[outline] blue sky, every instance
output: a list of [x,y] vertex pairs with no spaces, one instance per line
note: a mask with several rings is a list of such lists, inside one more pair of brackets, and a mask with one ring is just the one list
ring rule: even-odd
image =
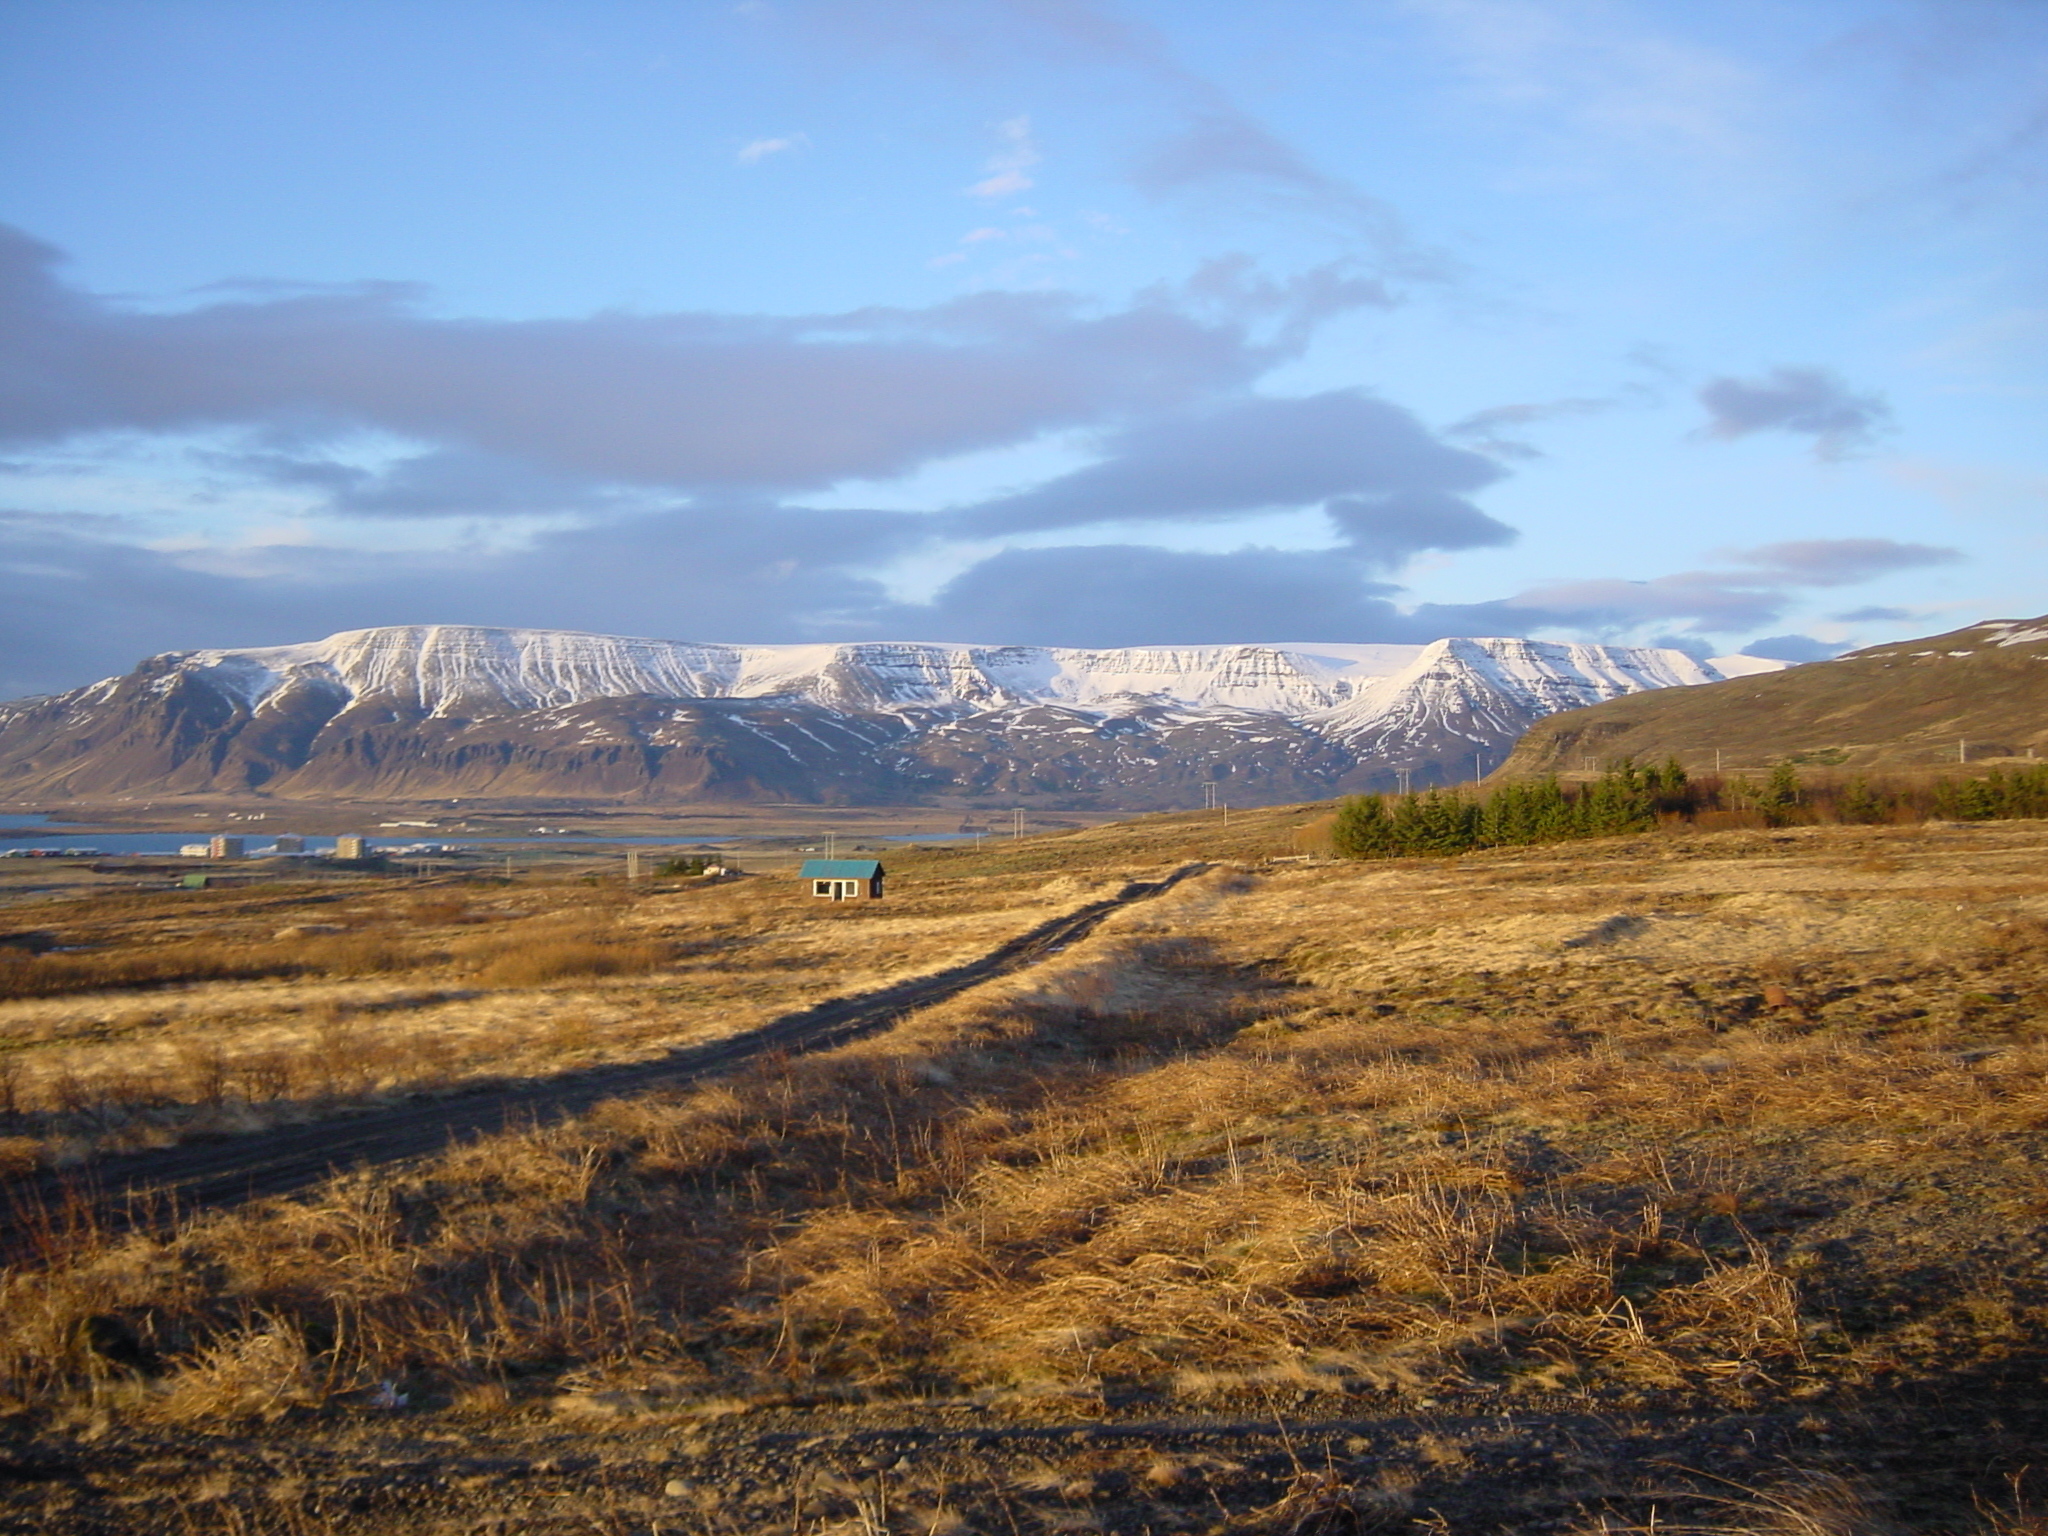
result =
[[2034,1],[1304,0],[1253,7],[1193,0],[776,0],[523,4],[18,0],[0,24],[0,697],[76,685],[168,648],[279,642],[384,622],[525,624],[734,641],[907,638],[1083,644],[1410,639],[1508,633],[1806,656],[2047,608],[2048,8]]

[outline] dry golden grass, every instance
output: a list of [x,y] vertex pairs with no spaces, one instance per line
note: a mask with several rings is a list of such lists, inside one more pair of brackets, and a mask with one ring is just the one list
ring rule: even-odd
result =
[[[2005,1163],[2048,1127],[2048,1045],[2038,1021],[2041,951],[2024,892],[1970,913],[1975,942],[1939,958],[1883,955],[1882,976],[1835,950],[1666,977],[1618,940],[1495,971],[1485,911],[1507,956],[1524,955],[1521,892],[1436,871],[1392,888],[1375,872],[1339,867],[1259,878],[1222,870],[1123,915],[1063,960],[919,1017],[885,1037],[822,1057],[781,1063],[688,1096],[613,1105],[581,1125],[453,1157],[422,1186],[434,1221],[401,1239],[368,1185],[330,1207],[231,1217],[186,1239],[235,1273],[234,1296],[260,1320],[229,1325],[203,1293],[164,1309],[155,1270],[127,1276],[111,1255],[10,1283],[35,1289],[95,1279],[92,1311],[147,1315],[162,1356],[220,1375],[227,1341],[320,1327],[337,1393],[420,1359],[453,1381],[484,1380],[522,1360],[574,1357],[593,1384],[662,1360],[661,1380],[727,1391],[768,1380],[1089,1392],[1121,1380],[1200,1400],[1258,1387],[1317,1393],[1430,1390],[1455,1381],[1731,1393],[1897,1368],[1902,1353],[1988,1347],[2025,1312],[2018,1294],[1978,1280],[1968,1316],[1932,1303],[1913,1325],[1812,1351],[1814,1252],[1787,1240],[1855,1186],[1906,1148],[1931,1184],[1972,1167],[1982,1219],[2039,1214],[2048,1186]],[[1423,947],[1397,979],[1358,953],[1453,907],[1463,922],[1459,945]],[[46,1344],[16,1340],[15,1368],[51,1388]],[[1932,1192],[1928,1215],[1965,1219]]]
[[[0,1392],[34,1415],[90,1399],[103,1413],[172,1427],[372,1412],[382,1393],[469,1420],[544,1406],[583,1417],[807,1401],[969,1400],[1014,1413],[1095,1411],[1129,1398],[1156,1412],[1407,1414],[1450,1400],[1474,1414],[1793,1411],[2039,1369],[2048,1287],[2034,1235],[2048,1210],[2048,826],[1658,838],[1425,864],[1222,867],[1114,916],[1066,953],[835,1052],[761,1063],[713,1086],[607,1104],[576,1123],[460,1148],[425,1168],[338,1180],[318,1198],[191,1222],[173,1239],[105,1237],[48,1213],[38,1263],[0,1276]],[[899,954],[938,958],[1101,888],[1082,870],[1068,886],[1021,874],[933,887],[903,907],[821,911],[759,891],[621,899],[598,913],[511,913],[422,936],[486,997],[532,1006],[544,991],[489,992],[478,975],[522,932],[563,944],[668,946],[666,968],[577,995],[673,998],[687,975],[729,1012],[770,993],[778,1010]],[[1852,1484],[1820,1479],[1729,1489],[1725,1517],[1684,1526],[1607,1515],[1582,1530],[1882,1531],[1883,1511]],[[1404,1490],[1307,1466],[1242,1529],[1346,1529],[1407,1516]],[[186,1065],[191,1099],[234,1100],[250,1056]],[[2032,1517],[1986,1512],[1973,1529],[2020,1536]],[[362,1016],[338,1010],[305,1026],[337,1042]]]
[[1090,881],[1027,875],[1006,880],[926,880],[901,899],[854,907],[809,900],[793,881],[758,879],[712,886],[555,884],[424,886],[402,881],[336,898],[325,887],[273,888],[243,898],[203,893],[48,904],[30,913],[45,953],[0,948],[0,971],[13,976],[12,995],[0,996],[0,1133],[37,1142],[48,1160],[318,1116],[392,1094],[451,1091],[472,1080],[535,1076],[639,1056],[746,1028],[818,999],[959,963],[1100,890]]

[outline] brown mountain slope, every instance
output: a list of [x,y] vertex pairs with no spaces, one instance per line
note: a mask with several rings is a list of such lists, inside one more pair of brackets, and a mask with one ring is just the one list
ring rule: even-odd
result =
[[1699,687],[1633,695],[1538,720],[1499,772],[1504,778],[1582,772],[1626,756],[1642,763],[1675,756],[1693,772],[1722,768],[1753,771],[1784,759],[1853,769],[1912,770],[2036,754],[2048,756],[2048,617],[2031,620],[1988,621],[1949,634],[1880,646],[1782,672]]

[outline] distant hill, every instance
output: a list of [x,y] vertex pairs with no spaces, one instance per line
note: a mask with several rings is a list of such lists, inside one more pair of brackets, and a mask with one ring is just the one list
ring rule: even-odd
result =
[[354,631],[295,646],[162,654],[127,674],[50,698],[0,704],[0,793],[13,798],[261,792],[288,798],[560,798],[685,802],[888,803],[941,797],[1128,809],[1201,805],[1207,784],[1238,807],[1464,779],[1495,765],[1536,718],[1633,691],[1708,684],[1769,663],[1741,657],[1704,663],[1676,650],[1458,637],[1423,645],[1222,645],[1092,650],[883,642],[738,646],[536,630],[411,626]]
[[1782,672],[1698,687],[1629,695],[1539,720],[1519,743],[1500,774],[1515,777],[1578,772],[1625,757],[1648,763],[1675,755],[1692,772],[1713,768],[1717,749],[1725,770],[1755,771],[1781,760],[1853,770],[1918,770],[2048,752],[2048,615],[2038,619],[1990,621],[1929,638],[1878,646]]

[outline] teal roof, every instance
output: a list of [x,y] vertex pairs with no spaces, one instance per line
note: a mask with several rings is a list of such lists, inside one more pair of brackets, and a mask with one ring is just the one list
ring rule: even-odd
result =
[[879,861],[868,859],[810,859],[803,862],[800,879],[872,879],[883,875],[883,869]]

